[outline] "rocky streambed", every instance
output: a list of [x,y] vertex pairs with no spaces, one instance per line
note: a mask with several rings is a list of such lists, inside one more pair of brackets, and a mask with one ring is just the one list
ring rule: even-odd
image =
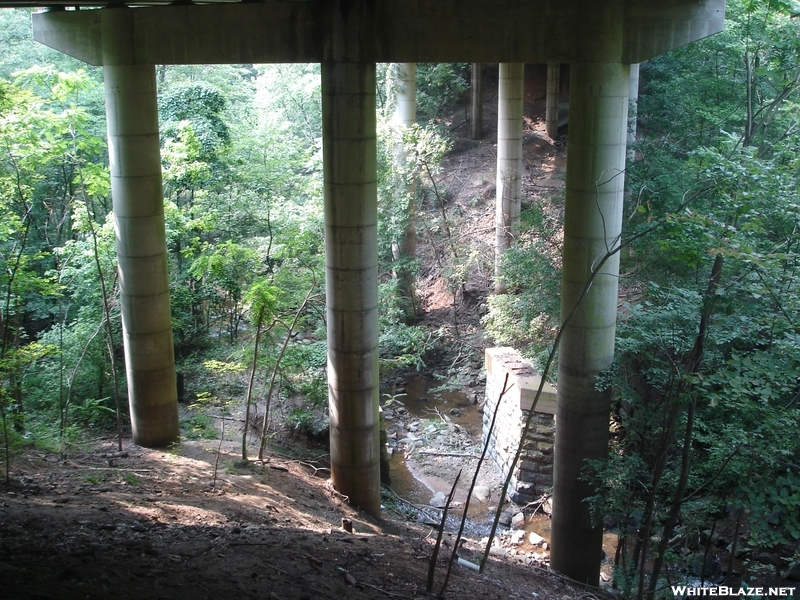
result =
[[[468,381],[472,384],[458,389],[445,389],[435,380],[418,374],[394,379],[383,391],[383,410],[389,456],[391,488],[416,518],[431,525],[438,524],[449,493],[460,470],[461,475],[455,491],[445,529],[452,538],[460,525],[467,502],[467,494],[482,452],[481,439],[485,378],[478,374]],[[542,502],[533,506],[522,507],[505,500],[491,551],[493,555],[511,557],[524,564],[546,565],[549,561],[549,501],[543,497]],[[464,535],[467,539],[459,551],[461,556],[479,559],[486,546],[502,488],[502,476],[490,462],[484,461],[478,473],[469,503]]]

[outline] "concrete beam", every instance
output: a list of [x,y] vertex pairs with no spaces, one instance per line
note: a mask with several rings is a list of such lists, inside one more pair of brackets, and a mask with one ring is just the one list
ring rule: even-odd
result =
[[86,11],[61,11],[32,14],[32,21],[33,37],[35,41],[73,57],[88,64],[98,66],[103,64],[101,24],[101,11],[96,10]]
[[[588,0],[377,0],[357,39],[369,38],[369,48],[359,50],[360,60],[368,62],[488,62],[492,63],[605,62],[637,63],[723,30],[725,0],[665,0],[656,4],[646,0],[608,0],[603,4]],[[139,64],[322,63],[326,4],[319,0],[199,5],[175,5],[130,9],[134,14],[134,60]],[[34,40],[91,64],[100,65],[102,36],[96,11],[64,11],[33,14]],[[623,34],[616,45],[602,43],[609,29],[621,29]],[[624,17],[618,17],[621,4]]]
[[[137,64],[229,64],[252,63],[312,63],[322,61],[322,3],[316,0],[307,2],[288,1],[284,2],[154,6],[131,9],[134,34],[134,59]],[[102,65],[100,11],[49,12],[34,14],[32,18],[34,40],[93,65]]]
[[640,63],[680,47],[720,32],[724,28],[725,0],[661,0],[657,3],[650,0],[626,0],[626,24],[624,30],[624,36],[622,62],[626,64]]

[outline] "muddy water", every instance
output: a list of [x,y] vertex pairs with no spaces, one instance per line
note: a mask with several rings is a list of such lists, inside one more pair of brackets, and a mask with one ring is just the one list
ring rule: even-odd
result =
[[[397,438],[407,435],[404,425],[418,419],[456,424],[471,440],[471,447],[466,450],[453,449],[455,453],[464,452],[476,456],[480,454],[480,442],[482,426],[482,416],[477,406],[470,403],[464,391],[434,391],[442,384],[438,381],[420,376],[410,376],[403,389],[392,388],[381,392],[393,395],[402,405],[391,403],[389,409],[393,417],[386,421],[387,433],[397,432]],[[403,498],[417,505],[428,507],[430,499],[438,492],[449,493],[457,472],[457,467],[452,472],[433,474],[419,465],[408,452],[399,447],[390,458],[390,474],[392,481],[392,489]],[[466,502],[466,495],[478,459],[463,459],[463,471],[454,498],[455,504],[448,519],[448,529],[457,529],[463,512],[461,508]],[[491,523],[487,503],[481,504],[473,498],[471,502],[465,531],[467,535],[480,537],[488,534]],[[484,463],[482,471],[492,467]],[[435,514],[439,511],[427,511]]]
[[[470,404],[465,393],[459,390],[433,391],[441,385],[440,381],[424,377],[420,375],[412,375],[407,378],[404,395],[397,395],[400,389],[394,388],[381,393],[390,393],[396,396],[412,417],[429,419],[436,418],[440,415],[447,415],[453,422],[466,429],[476,442],[480,440],[482,424],[482,415],[478,410],[477,405]],[[460,414],[453,414],[453,408]]]
[[[394,416],[386,422],[388,432],[397,432],[398,439],[407,434],[406,425],[417,420],[435,421],[448,420],[457,425],[469,434],[473,446],[468,452],[479,455],[482,424],[482,415],[476,406],[469,403],[465,394],[460,391],[434,392],[439,382],[419,376],[410,378],[405,385],[405,396],[396,397],[405,412],[401,412],[399,404],[391,403],[389,409]],[[458,468],[463,467],[463,472],[454,499],[463,506],[477,460],[465,460],[450,472],[435,471],[436,475],[432,475],[427,468],[423,469],[414,459],[414,452],[408,453],[400,445],[390,458],[390,473],[392,480],[392,489],[403,498],[423,508],[429,507],[429,501],[435,493],[440,491],[447,494],[450,490]],[[548,515],[538,512],[526,519],[526,534],[521,545],[515,547],[518,552],[529,552],[536,556],[545,556],[549,549],[551,520]],[[470,503],[464,535],[475,540],[489,535],[496,505],[498,488],[492,489],[492,497],[489,502],[481,503],[473,498]],[[602,566],[603,582],[610,581],[613,560],[617,544],[617,535],[607,532],[603,535],[603,550],[606,557]],[[454,531],[458,529],[462,515],[462,509],[457,505],[448,516],[447,531]],[[544,538],[548,546],[532,546],[528,540],[530,531]],[[439,520],[439,511],[428,509],[424,512]],[[484,463],[481,474],[494,467]],[[399,389],[388,389],[384,393],[397,394]],[[498,533],[508,529],[501,526]]]

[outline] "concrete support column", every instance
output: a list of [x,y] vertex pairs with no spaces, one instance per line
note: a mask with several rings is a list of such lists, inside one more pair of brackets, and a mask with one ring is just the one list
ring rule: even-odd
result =
[[[416,63],[400,63],[396,65],[396,77],[397,75],[395,106],[393,121],[398,128],[411,128],[416,122]],[[414,257],[416,253],[416,208],[414,197],[416,186],[411,182],[405,187],[405,192],[409,199],[409,204],[407,208],[407,223],[401,239],[394,243],[392,248],[394,261],[406,257]],[[400,166],[405,165],[406,158],[402,145],[395,150],[395,159]],[[412,293],[412,286],[410,281],[403,281],[404,293]],[[410,274],[405,274],[407,280]]]
[[[611,392],[596,390],[598,375],[610,368],[613,359],[618,292],[619,254],[615,255],[605,263],[565,328],[559,351],[559,371],[557,400],[551,562],[553,568],[581,582],[598,585],[602,537],[602,523],[592,523],[585,499],[594,491],[580,479],[586,460],[604,458],[607,453]],[[561,300],[562,322],[573,312],[593,269],[604,256],[618,245],[621,234],[628,105],[629,69],[626,64],[572,64],[570,87],[570,107]]]
[[639,76],[640,64],[636,63],[630,65],[629,95],[628,116],[627,154],[629,161],[634,159],[634,147],[637,137],[638,103]]
[[[399,286],[399,292],[404,299],[403,305],[407,318],[411,321],[416,315],[415,282],[415,270],[412,265],[416,255],[417,240],[416,221],[416,181],[410,179],[404,187],[395,191],[403,196],[405,224],[403,232],[392,244],[393,260],[402,262],[394,270]],[[396,127],[401,130],[412,127],[416,122],[416,63],[400,63],[395,66],[396,82],[396,94],[393,121]],[[394,156],[396,163],[401,169],[405,169],[407,160],[403,145],[400,143],[395,150]]]
[[406,127],[410,127],[416,123],[416,63],[398,63],[396,66],[397,84],[394,120],[397,124]]
[[148,447],[164,447],[179,438],[176,382],[167,267],[167,254],[162,192],[155,65],[134,65],[131,10],[124,8],[102,10],[103,54],[108,140],[120,288],[123,335],[129,399],[134,443]]
[[337,490],[348,497],[351,503],[374,515],[380,515],[379,416],[377,234],[376,71],[375,63],[341,62],[332,60],[322,63],[323,152],[325,223],[329,407],[332,481]]
[[551,139],[555,140],[558,134],[559,114],[560,78],[560,63],[548,63],[547,68],[546,112],[546,133]]
[[524,63],[501,63],[499,69],[497,155],[496,198],[495,293],[505,293],[505,287],[500,281],[500,265],[502,256],[508,248],[512,246],[519,233],[519,220],[521,200],[522,165],[522,140],[524,97]]
[[471,72],[471,139],[477,140],[482,138],[482,112],[483,108],[482,99],[482,63],[472,63]]

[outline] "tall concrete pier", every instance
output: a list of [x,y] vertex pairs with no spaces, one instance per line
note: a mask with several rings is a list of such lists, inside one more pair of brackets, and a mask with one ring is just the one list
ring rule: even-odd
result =
[[155,68],[154,64],[135,64],[131,12],[125,9],[103,11],[102,17],[104,73],[109,155],[120,289],[126,372],[134,443],[150,447],[166,446],[179,438],[177,393],[167,267],[167,252],[163,202]]
[[522,144],[524,97],[524,63],[500,63],[499,68],[496,191],[495,232],[495,293],[503,293],[505,288],[500,277],[502,256],[512,246],[519,234],[519,225],[522,191]]

